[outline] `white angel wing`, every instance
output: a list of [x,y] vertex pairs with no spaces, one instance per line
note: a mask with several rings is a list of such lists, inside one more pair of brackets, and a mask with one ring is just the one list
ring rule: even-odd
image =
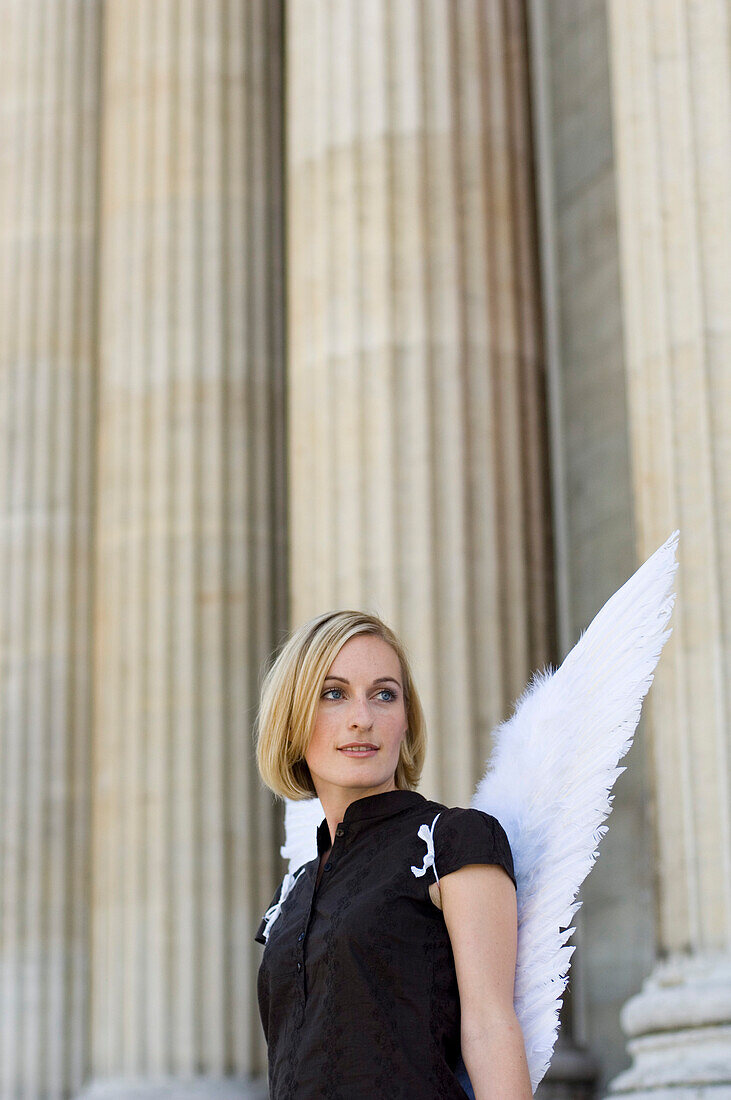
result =
[[565,945],[576,928],[568,926],[582,903],[573,901],[598,854],[596,847],[609,826],[600,824],[611,811],[611,788],[624,767],[615,766],[630,748],[645,696],[653,680],[653,672],[672,629],[665,630],[676,598],[670,589],[677,566],[674,556],[679,534],[677,530],[604,605],[559,668],[536,673],[516,705],[513,715],[495,729],[488,767],[470,804],[496,817],[505,829],[513,855],[517,881],[518,941],[514,1005],[522,1030],[534,1093],[549,1065],[558,1031],[558,1017],[574,946]]
[[267,941],[272,925],[278,918],[287,895],[294,886],[299,876],[295,872],[317,856],[317,828],[325,815],[320,800],[314,798],[297,801],[285,798],[285,844],[279,847],[281,856],[289,861],[278,894],[278,900],[267,909],[264,916],[266,922],[263,933]]
[[280,847],[280,855],[289,861],[288,873],[292,873],[305,863],[317,857],[317,829],[325,816],[323,808],[319,798],[314,797],[310,799],[300,800],[285,799],[285,818],[284,823],[286,843]]

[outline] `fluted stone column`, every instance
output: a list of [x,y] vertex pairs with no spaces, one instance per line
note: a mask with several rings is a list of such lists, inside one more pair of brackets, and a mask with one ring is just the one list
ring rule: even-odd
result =
[[101,173],[101,274],[95,717],[92,1076],[85,1097],[237,1097],[265,1095],[250,1082],[252,1073],[266,1076],[265,1048],[254,996],[260,952],[252,937],[279,875],[277,814],[256,773],[252,734],[260,668],[286,625],[283,597],[282,333],[280,72],[281,16],[278,3],[245,0],[108,1],[105,6],[104,67],[104,154]]
[[611,1091],[635,1098],[725,1098],[731,1096],[731,747],[729,719],[731,580],[731,197],[731,8],[728,3],[628,4],[618,0],[609,4],[628,389],[640,559],[646,556],[676,525],[681,531],[674,629],[648,698],[654,765],[660,960],[641,991],[624,1006],[623,1021],[634,1065],[613,1081]]
[[66,1098],[81,1084],[88,1055],[88,967],[89,789],[91,718],[91,591],[94,427],[96,179],[98,139],[99,6],[78,0],[11,3],[0,4],[0,537],[0,1100]]
[[287,9],[289,400],[292,619],[296,623],[335,605],[365,607],[385,615],[409,645],[432,732],[422,788],[431,795],[465,805],[485,765],[491,728],[506,716],[532,670],[550,657],[553,634],[543,379],[536,272],[523,3],[466,2],[292,0]]

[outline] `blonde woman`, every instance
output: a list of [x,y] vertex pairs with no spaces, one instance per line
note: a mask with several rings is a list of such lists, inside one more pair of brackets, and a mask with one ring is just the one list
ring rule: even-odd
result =
[[426,752],[425,721],[403,644],[378,617],[355,611],[336,611],[319,616],[292,633],[264,679],[257,723],[257,763],[263,781],[280,799],[319,799],[325,815],[317,830],[317,857],[283,880],[254,937],[264,946],[257,985],[260,1016],[267,1041],[270,1100],[465,1100],[527,1100],[532,1094],[523,1038],[513,1005],[517,942],[516,880],[508,837],[497,819],[475,808],[448,807],[417,792]]

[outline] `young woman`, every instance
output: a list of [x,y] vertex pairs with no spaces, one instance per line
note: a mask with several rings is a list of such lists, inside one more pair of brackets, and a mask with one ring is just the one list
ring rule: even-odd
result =
[[257,984],[260,1015],[268,1044],[270,1100],[400,1100],[527,1100],[532,1094],[523,1038],[513,1005],[517,939],[517,907],[513,860],[506,834],[497,819],[474,808],[447,807],[416,792],[426,750],[423,714],[403,645],[379,618],[353,610],[320,615],[291,635],[265,678],[257,722],[257,762],[263,782],[281,799],[319,799],[325,815],[317,831],[317,856],[283,880],[254,938],[265,946]]

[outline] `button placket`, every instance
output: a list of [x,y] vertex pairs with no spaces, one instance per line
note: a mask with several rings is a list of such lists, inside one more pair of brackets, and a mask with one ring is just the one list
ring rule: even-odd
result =
[[[348,827],[341,824],[335,829],[335,839],[332,846],[331,854],[339,856],[341,846],[345,843],[345,839],[348,831]],[[328,872],[335,868],[337,860],[328,859],[323,867],[323,872]]]
[[[302,958],[297,960],[296,966],[298,975],[301,975],[301,1018],[299,1026],[304,1019],[304,1015],[306,999],[305,988],[305,974],[306,968],[303,960],[305,956],[306,940],[310,925],[315,896],[318,890],[322,888],[322,881],[317,887],[317,865],[313,878],[313,887],[310,902],[308,918],[305,929],[299,933],[297,939]],[[335,831],[335,838],[331,851],[339,853],[341,843],[344,844],[348,833],[348,827],[340,824]],[[334,861],[327,859],[322,871],[331,871],[334,866]]]

